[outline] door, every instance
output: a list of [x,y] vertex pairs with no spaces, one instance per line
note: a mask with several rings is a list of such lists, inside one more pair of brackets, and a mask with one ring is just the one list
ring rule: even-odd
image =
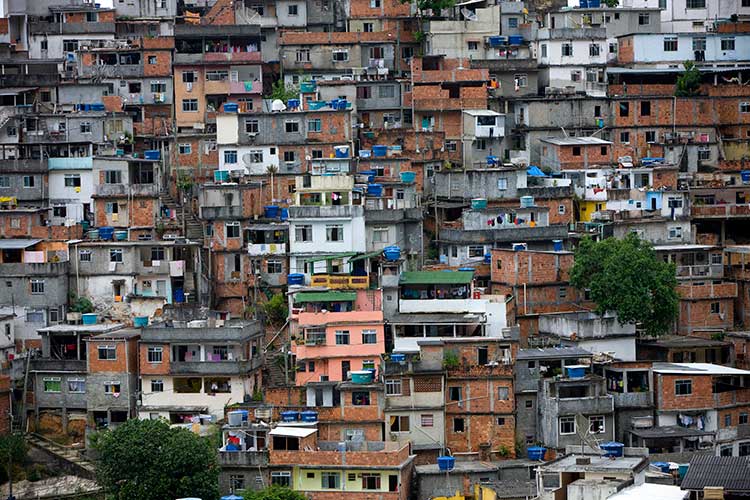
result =
[[398,475],[389,475],[389,492],[394,492],[398,491]]
[[341,361],[342,380],[347,380],[351,367],[350,361],[346,360],[348,361]]

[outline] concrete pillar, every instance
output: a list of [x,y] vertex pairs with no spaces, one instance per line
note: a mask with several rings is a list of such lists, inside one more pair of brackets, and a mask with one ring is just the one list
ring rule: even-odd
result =
[[67,408],[63,407],[61,411],[61,422],[62,430],[63,434],[67,434],[68,430],[68,415]]

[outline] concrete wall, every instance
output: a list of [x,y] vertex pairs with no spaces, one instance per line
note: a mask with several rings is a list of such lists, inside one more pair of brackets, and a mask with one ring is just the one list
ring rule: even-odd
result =
[[[194,407],[207,407],[210,414],[223,419],[225,405],[243,402],[245,394],[252,394],[252,387],[245,387],[245,382],[238,376],[230,377],[231,393],[213,395],[205,392],[205,388],[202,388],[200,393],[174,393],[174,378],[168,375],[160,376],[141,376],[142,390],[141,406],[156,407],[162,406],[167,407],[183,406]],[[164,391],[157,393],[151,392],[151,383],[153,379],[163,380]],[[149,418],[149,412],[141,409],[139,413],[140,418]]]

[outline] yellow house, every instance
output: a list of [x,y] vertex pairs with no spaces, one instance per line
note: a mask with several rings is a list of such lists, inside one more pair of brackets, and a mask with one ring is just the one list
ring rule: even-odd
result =
[[580,200],[578,203],[578,215],[577,220],[581,222],[590,222],[592,214],[599,211],[606,209],[606,201],[592,201]]
[[457,491],[455,495],[450,497],[435,497],[431,500],[497,500],[497,493],[492,489],[485,486],[478,484],[474,484],[474,493],[473,497],[467,497],[463,495]]

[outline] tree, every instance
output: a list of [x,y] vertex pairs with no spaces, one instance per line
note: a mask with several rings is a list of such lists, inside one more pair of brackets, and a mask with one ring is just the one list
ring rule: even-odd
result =
[[610,8],[614,8],[618,7],[619,3],[619,0],[603,0],[603,2],[606,6]]
[[107,498],[115,500],[162,500],[166,498],[197,497],[207,500],[214,500],[219,497],[218,484],[219,469],[216,460],[217,453],[210,440],[199,436],[185,429],[172,429],[165,420],[145,420],[131,419],[111,431],[103,431],[94,444],[99,457],[96,463],[97,478],[108,494]]
[[591,298],[597,305],[596,313],[601,314],[607,311],[616,311],[620,323],[640,323],[648,335],[655,336],[666,333],[671,329],[679,310],[679,297],[676,290],[677,282],[674,264],[659,261],[651,245],[632,233],[623,239],[610,238],[597,242],[587,238],[583,239],[575,253],[575,262],[570,275],[571,284],[580,289],[589,289]]
[[299,90],[296,86],[286,85],[282,79],[278,79],[272,86],[272,90],[271,95],[268,97],[273,100],[279,99],[285,103],[290,99],[294,99],[299,97]]
[[696,95],[699,93],[701,82],[701,77],[700,72],[692,61],[684,61],[684,67],[685,71],[680,75],[678,77],[675,88],[675,96],[680,97],[687,97]]
[[451,8],[455,6],[455,0],[400,0],[403,4],[415,2],[418,16],[422,17],[423,13],[428,10],[432,11],[433,15],[440,15],[441,10]]
[[287,319],[288,313],[288,308],[284,296],[281,294],[274,294],[263,306],[264,312],[270,324],[275,325],[280,325]]
[[[14,467],[14,468],[24,464],[26,459],[27,449],[26,443],[22,435],[15,434],[0,435],[0,465],[0,484],[4,483],[8,481],[8,463],[9,457]],[[16,473],[12,474],[15,478]]]
[[288,488],[277,485],[272,485],[262,490],[254,491],[245,491],[242,495],[245,500],[306,500],[306,497],[301,493]]

